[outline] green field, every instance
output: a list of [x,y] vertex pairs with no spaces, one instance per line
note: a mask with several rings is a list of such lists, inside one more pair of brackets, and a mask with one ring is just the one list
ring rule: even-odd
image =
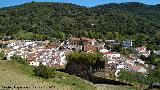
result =
[[[60,76],[52,79],[48,79],[48,80],[38,77],[34,76],[34,74],[31,68],[32,67],[23,66],[25,65],[20,64],[17,62],[13,60],[9,61],[4,61],[0,60],[0,90],[4,90],[2,88],[10,86],[10,87],[14,88],[14,85],[16,89],[5,89],[8,90],[95,90],[96,88],[92,85],[87,83],[81,79],[77,77],[64,73],[60,72],[57,71],[57,75]],[[49,88],[49,86],[51,87],[53,88]],[[19,87],[20,89],[17,88]],[[23,88],[20,88],[21,87]]]

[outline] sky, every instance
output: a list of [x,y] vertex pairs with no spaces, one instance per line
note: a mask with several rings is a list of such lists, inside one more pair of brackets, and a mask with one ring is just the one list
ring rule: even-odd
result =
[[0,0],[0,8],[5,7],[13,6],[23,4],[29,2],[35,1],[36,2],[62,2],[71,3],[83,6],[92,7],[98,5],[106,4],[111,3],[115,3],[130,2],[138,2],[146,4],[153,5],[160,4],[160,0]]

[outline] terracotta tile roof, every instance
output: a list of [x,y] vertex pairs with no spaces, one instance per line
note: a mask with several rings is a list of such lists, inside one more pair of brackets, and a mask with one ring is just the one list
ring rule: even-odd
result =
[[15,42],[15,40],[11,40],[7,41],[0,40],[0,44],[10,44],[14,42]]
[[146,47],[144,46],[140,47],[135,48],[141,51],[146,49]]
[[83,51],[97,51],[98,48],[93,45],[84,45],[83,47]]
[[33,57],[27,57],[26,60],[29,61],[35,61],[37,59]]
[[21,51],[17,51],[16,54],[21,54]]
[[84,37],[79,38],[83,41],[91,42],[95,42],[96,41],[95,38],[92,39]]
[[133,70],[137,71],[141,68],[138,66],[132,66],[128,67],[131,68]]
[[3,50],[7,51],[10,51],[12,49],[8,47]]
[[75,41],[80,41],[80,38],[79,38],[74,37],[70,38],[70,40]]

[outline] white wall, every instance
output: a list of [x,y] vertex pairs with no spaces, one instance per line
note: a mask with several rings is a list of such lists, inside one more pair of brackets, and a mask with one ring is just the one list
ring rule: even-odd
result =
[[100,52],[105,53],[105,52],[109,52],[110,50],[105,49],[101,49]]
[[39,66],[39,62],[35,61],[31,61],[30,64],[32,66]]
[[107,58],[112,59],[113,57],[120,58],[121,55],[118,53],[114,53],[116,54],[106,54]]

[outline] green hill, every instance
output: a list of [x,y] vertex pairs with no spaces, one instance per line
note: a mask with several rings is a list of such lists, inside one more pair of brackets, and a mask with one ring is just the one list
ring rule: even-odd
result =
[[[15,85],[16,89],[14,89],[14,90],[18,90],[18,87],[23,87],[20,90],[54,90],[52,89],[57,90],[93,90],[96,88],[92,85],[87,83],[81,79],[77,77],[64,73],[58,72],[58,71],[56,72],[59,76],[59,78],[47,79],[43,79],[39,77],[34,76],[33,73],[33,72],[30,67],[27,67],[21,64],[20,64],[13,60],[9,61],[0,60],[0,90],[1,90],[3,86],[6,87],[10,86],[11,87],[12,87],[12,90],[13,90],[13,89]],[[61,78],[60,76],[62,76],[66,78]],[[53,88],[49,88],[49,86],[51,87]],[[7,89],[7,90],[11,90],[11,89]],[[28,88],[28,89],[25,88],[29,87]],[[42,89],[41,88],[42,86]]]
[[[156,32],[160,30],[160,5],[148,5],[140,3],[135,3],[107,4],[89,8],[73,4],[64,3],[38,2],[31,2],[33,3],[28,3],[21,5],[11,7],[3,8],[0,9],[0,34],[3,35],[11,35],[19,39],[26,39],[26,37],[25,36],[21,36],[22,33],[27,36],[27,40],[28,39],[50,39],[55,37],[58,38],[65,38],[70,34],[78,36],[82,36],[91,37],[101,38],[105,37],[106,33],[107,32],[111,31],[112,32],[119,32],[120,35],[127,36],[136,34],[141,33],[143,33],[149,36],[153,36]],[[30,38],[28,38],[29,35]],[[29,32],[31,33],[26,33]]]

